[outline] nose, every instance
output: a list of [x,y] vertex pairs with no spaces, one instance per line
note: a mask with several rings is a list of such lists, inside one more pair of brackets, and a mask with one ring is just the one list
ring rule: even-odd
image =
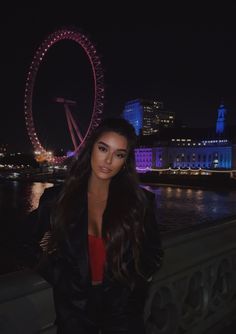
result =
[[106,157],[106,162],[107,164],[111,164],[112,162],[112,154],[110,153],[108,153]]

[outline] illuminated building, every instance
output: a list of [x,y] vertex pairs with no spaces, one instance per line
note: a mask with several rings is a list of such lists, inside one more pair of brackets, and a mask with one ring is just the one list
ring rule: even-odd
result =
[[218,135],[222,135],[224,133],[225,129],[225,125],[226,121],[225,119],[226,113],[226,109],[224,105],[222,104],[221,104],[218,109],[218,116],[216,124],[216,132]]
[[216,128],[175,128],[163,129],[156,134],[152,136],[143,137],[140,143],[140,147],[136,149],[136,167],[145,171],[151,166],[155,169],[177,168],[178,169],[221,169],[225,170],[236,169],[236,126],[226,127],[226,122],[225,118],[226,110],[222,103],[217,110],[217,115]]
[[127,120],[130,124],[132,124],[135,129],[136,134],[138,135],[141,133],[143,125],[143,110],[142,106],[139,101],[140,100],[134,100],[126,103],[125,106],[123,113],[123,118]]
[[126,103],[123,115],[135,128],[137,134],[141,133],[147,138],[151,138],[154,142],[141,143],[140,147],[136,148],[135,152],[136,166],[140,172],[153,168],[185,168],[196,169],[200,168],[205,169],[231,169],[236,167],[236,147],[232,136],[231,140],[226,134],[226,125],[225,119],[226,109],[222,103],[217,110],[217,119],[215,132],[208,129],[173,129],[175,114],[164,110],[162,102],[137,99]]
[[141,168],[148,168],[152,165],[152,168],[190,168],[195,169],[199,168],[208,169],[229,169],[233,168],[233,164],[232,145],[230,141],[226,140],[212,140],[192,141],[191,139],[179,138],[177,139],[172,139],[170,143],[150,148],[137,148],[135,153],[136,161],[136,167]]
[[151,148],[139,148],[135,149],[135,154],[136,168],[137,168],[141,171],[143,170],[141,169],[152,168],[153,168],[153,149]]
[[134,127],[137,135],[141,134],[146,135],[152,135],[159,132],[160,128],[168,128],[174,126],[175,114],[176,113],[164,110],[163,103],[159,101],[153,100],[135,99],[137,100],[128,101],[125,105],[123,113],[123,118],[130,122]]

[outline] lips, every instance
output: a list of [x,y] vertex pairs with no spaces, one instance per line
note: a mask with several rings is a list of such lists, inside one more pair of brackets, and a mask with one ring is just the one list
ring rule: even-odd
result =
[[99,170],[102,172],[107,174],[111,172],[112,170],[109,168],[102,166],[98,168],[100,169]]

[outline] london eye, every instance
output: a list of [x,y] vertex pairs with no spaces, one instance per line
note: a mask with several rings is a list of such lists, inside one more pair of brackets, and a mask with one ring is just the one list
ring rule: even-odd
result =
[[92,107],[89,116],[89,121],[84,132],[81,132],[78,118],[74,117],[70,109],[76,102],[70,99],[65,98],[61,96],[55,98],[55,102],[63,104],[64,108],[69,135],[73,144],[73,149],[72,154],[78,153],[80,147],[96,126],[100,123],[103,110],[104,89],[103,78],[103,72],[101,62],[95,47],[88,37],[74,29],[61,29],[54,32],[47,37],[38,48],[35,53],[28,72],[25,88],[24,101],[24,112],[27,131],[34,150],[39,154],[54,163],[59,163],[64,161],[68,157],[65,155],[61,156],[57,155],[50,155],[46,147],[41,142],[35,126],[35,121],[33,115],[33,100],[35,83],[40,67],[41,63],[47,54],[50,48],[59,42],[65,40],[73,41],[84,51],[89,62],[92,71],[93,95]]

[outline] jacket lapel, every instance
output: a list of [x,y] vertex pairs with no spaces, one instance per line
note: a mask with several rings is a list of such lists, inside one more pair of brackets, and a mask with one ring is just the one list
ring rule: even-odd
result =
[[66,239],[66,246],[70,254],[70,258],[72,259],[74,268],[79,275],[81,282],[87,283],[89,280],[90,272],[89,268],[88,247],[88,209],[87,192],[87,188],[86,191],[82,191],[75,204],[73,208],[73,212],[71,214],[71,221],[69,225],[68,236]]

